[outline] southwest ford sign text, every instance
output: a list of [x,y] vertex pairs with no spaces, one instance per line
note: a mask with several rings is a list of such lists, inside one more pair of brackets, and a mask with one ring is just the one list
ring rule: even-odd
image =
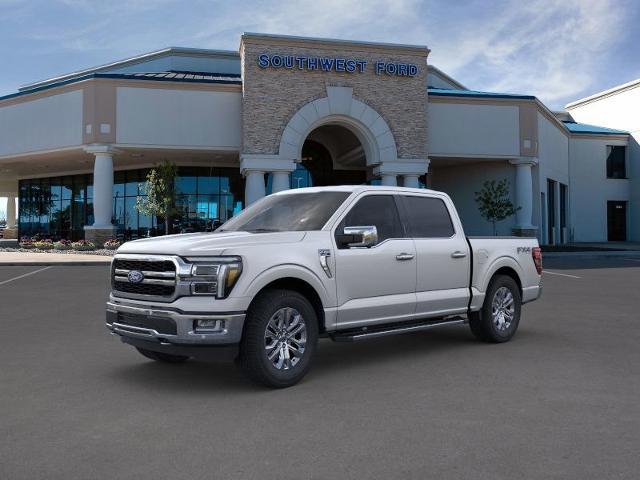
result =
[[[314,57],[271,54],[262,54],[258,56],[258,67],[265,68],[316,71],[335,72],[354,73],[364,73],[368,67],[368,62],[364,60],[326,57]],[[411,77],[415,76],[418,72],[418,68],[415,64],[375,61],[372,67],[376,75],[402,76]]]

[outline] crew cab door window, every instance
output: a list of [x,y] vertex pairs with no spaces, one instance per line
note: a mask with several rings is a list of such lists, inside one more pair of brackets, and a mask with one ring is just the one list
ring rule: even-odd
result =
[[455,233],[452,221],[447,208],[444,202],[438,198],[411,196],[405,196],[406,213],[408,218],[409,235],[415,238],[446,238],[450,237]]
[[359,200],[355,206],[348,213],[336,232],[339,233],[346,227],[357,226],[376,226],[378,237],[378,244],[390,238],[400,238],[404,236],[395,200],[393,196],[389,195],[369,195]]
[[409,236],[413,238],[416,250],[417,279],[416,286],[416,313],[426,317],[462,313],[466,311],[469,299],[470,255],[468,244],[463,232],[456,232],[446,203],[440,198],[436,197],[412,195],[402,195],[402,217],[407,226]]
[[336,227],[335,235],[342,233],[345,227],[368,226],[376,226],[379,242],[369,248],[341,246],[335,250],[336,277],[336,290],[338,302],[338,311],[337,322],[340,328],[344,328],[406,320],[415,310],[416,264],[415,259],[416,253],[413,240],[405,236],[401,225],[395,196],[391,195],[380,195],[375,194],[362,197],[351,208],[344,218]]

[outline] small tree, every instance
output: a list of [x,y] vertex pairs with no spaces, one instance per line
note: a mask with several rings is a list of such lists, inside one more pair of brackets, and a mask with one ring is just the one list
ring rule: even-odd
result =
[[483,187],[479,192],[475,192],[475,200],[478,205],[479,211],[483,218],[492,223],[493,229],[493,234],[497,236],[497,228],[496,224],[515,214],[520,207],[516,208],[511,201],[509,197],[509,185],[508,180],[504,179],[497,182],[494,180],[484,182]]
[[144,215],[161,217],[164,221],[165,227],[165,234],[169,234],[169,220],[176,210],[175,206],[176,202],[175,178],[177,174],[177,166],[169,161],[165,161],[149,171],[146,178],[147,183],[143,188],[146,197],[137,196],[136,209]]

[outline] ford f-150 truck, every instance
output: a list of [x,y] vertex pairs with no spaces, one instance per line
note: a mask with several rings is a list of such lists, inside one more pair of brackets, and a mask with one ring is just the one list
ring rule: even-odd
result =
[[114,257],[111,270],[112,289],[107,306],[107,328],[146,357],[163,362],[180,363],[190,358],[226,355],[236,359],[251,379],[273,387],[288,387],[298,382],[308,372],[320,336],[337,341],[353,341],[468,322],[475,337],[488,342],[507,342],[515,333],[521,317],[521,305],[537,299],[541,293],[541,252],[536,239],[516,237],[480,238],[466,237],[451,199],[444,193],[429,190],[378,186],[335,186],[284,191],[262,198],[213,232],[176,235],[131,241],[121,246]]

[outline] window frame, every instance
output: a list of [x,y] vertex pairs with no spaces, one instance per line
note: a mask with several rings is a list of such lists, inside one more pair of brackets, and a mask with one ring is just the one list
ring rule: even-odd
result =
[[[445,239],[451,239],[457,236],[459,232],[453,217],[451,216],[451,212],[449,206],[443,197],[436,195],[405,193],[398,194],[399,199],[398,199],[401,206],[402,223],[407,233],[407,236],[413,239],[432,239],[436,240]],[[415,236],[412,231],[409,210],[404,197],[413,197],[430,199],[440,201],[444,206],[452,228],[452,234],[449,236]]]
[[[605,151],[605,175],[606,179],[617,180],[629,180],[628,172],[629,174],[628,157],[628,150],[627,145],[613,145],[607,144]],[[610,176],[610,167],[609,158],[613,149],[614,148],[622,148],[624,152],[623,159],[623,175],[618,177],[619,176]],[[612,167],[612,174],[614,170]]]
[[[334,247],[340,250],[349,250],[353,248],[358,249],[374,249],[387,242],[393,240],[404,240],[409,238],[406,226],[403,221],[401,206],[396,192],[390,192],[386,191],[376,192],[367,191],[358,195],[346,206],[345,210],[340,213],[331,230]],[[343,223],[351,211],[365,198],[372,196],[386,196],[391,197],[394,203],[400,230],[401,237],[393,237],[387,238],[370,247],[341,247],[335,236],[343,231],[344,227]]]

